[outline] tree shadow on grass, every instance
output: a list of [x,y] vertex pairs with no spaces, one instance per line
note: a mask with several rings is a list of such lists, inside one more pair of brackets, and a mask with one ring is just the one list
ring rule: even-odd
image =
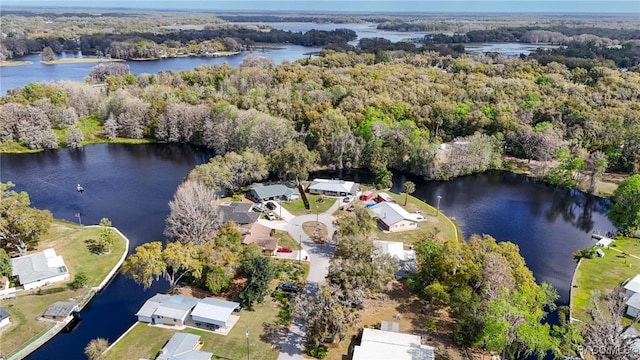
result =
[[97,240],[93,239],[88,239],[84,241],[87,245],[88,250],[93,254],[99,255],[103,253],[103,251],[101,247],[98,244]]

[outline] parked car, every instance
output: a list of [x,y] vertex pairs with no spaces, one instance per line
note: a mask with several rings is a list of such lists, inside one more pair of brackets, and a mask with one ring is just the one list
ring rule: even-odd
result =
[[266,207],[270,210],[274,210],[278,207],[277,206],[273,201],[270,201],[266,203]]
[[292,253],[293,251],[293,249],[286,247],[279,247],[277,250],[277,252],[288,253]]
[[242,309],[243,308],[242,305],[239,304],[239,305],[235,307],[233,311],[236,312],[240,312]]
[[298,293],[299,291],[299,287],[293,284],[287,283],[282,284],[278,285],[278,288],[285,292],[294,293]]
[[343,198],[343,201],[344,203],[348,203],[353,199],[349,196],[347,196]]
[[276,216],[272,213],[270,212],[266,214],[266,218],[271,221],[276,220]]
[[259,212],[264,212],[265,210],[265,206],[261,203],[257,203],[253,206],[253,210]]

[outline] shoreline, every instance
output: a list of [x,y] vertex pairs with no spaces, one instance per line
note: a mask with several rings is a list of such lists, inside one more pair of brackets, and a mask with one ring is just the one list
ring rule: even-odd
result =
[[[61,330],[65,329],[70,322],[73,321],[74,317],[67,317],[63,322],[56,322],[54,326],[48,329],[41,335],[33,341],[27,344],[14,352],[6,360],[15,360],[24,359],[43,345],[60,333]],[[78,305],[78,314],[82,311],[98,293],[104,289],[116,275],[125,259],[129,251],[130,241],[121,231],[115,227],[109,227],[125,240],[125,246],[122,256],[98,286],[87,288],[87,291]],[[100,227],[100,225],[90,225],[84,226],[81,228],[89,228]]]

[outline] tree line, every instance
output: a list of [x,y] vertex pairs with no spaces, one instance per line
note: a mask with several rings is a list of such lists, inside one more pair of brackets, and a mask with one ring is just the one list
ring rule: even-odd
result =
[[[238,69],[227,66],[204,66],[188,71],[133,75],[104,69],[122,64],[101,65],[89,82],[104,80],[106,88],[77,83],[31,84],[11,91],[0,99],[0,137],[2,143],[19,143],[31,148],[52,148],[80,143],[84,137],[107,137],[147,138],[172,142],[186,142],[213,148],[220,156],[229,151],[240,153],[249,148],[269,157],[293,139],[318,152],[318,164],[338,168],[363,167],[378,175],[388,171],[402,171],[434,179],[445,179],[498,166],[501,154],[542,161],[580,158],[585,165],[589,156],[599,151],[605,155],[608,169],[632,173],[640,170],[638,74],[601,67],[570,69],[559,63],[544,65],[529,60],[484,56],[475,58],[442,56],[435,53],[413,54],[400,51],[384,52],[384,59],[365,53],[327,51],[323,56],[275,66],[267,59],[249,56]],[[579,171],[587,171],[580,162],[562,174],[575,179]],[[91,133],[82,130],[88,124],[97,125]]]

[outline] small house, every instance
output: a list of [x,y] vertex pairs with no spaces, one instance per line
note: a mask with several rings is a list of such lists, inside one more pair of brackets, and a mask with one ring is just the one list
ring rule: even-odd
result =
[[204,298],[197,303],[191,313],[192,320],[197,323],[203,323],[215,327],[226,327],[231,325],[230,318],[233,311],[239,307],[240,303],[211,298]]
[[218,208],[223,222],[228,222],[232,221],[239,225],[252,224],[258,221],[260,214],[253,211],[252,210],[253,205],[248,203],[232,202],[221,202]]
[[49,306],[42,316],[42,318],[55,321],[62,322],[66,320],[70,317],[73,317],[75,312],[76,314],[79,310],[79,304],[75,302],[70,302],[60,301],[56,302]]
[[274,230],[258,223],[242,225],[240,229],[243,236],[241,242],[243,245],[255,244],[261,248],[264,253],[275,257],[278,246],[278,238],[271,236]]
[[383,229],[392,232],[411,230],[414,230],[418,228],[418,223],[423,217],[419,214],[412,214],[408,212],[398,204],[386,202],[381,202],[369,208],[375,215],[378,219],[378,222]]
[[157,294],[146,301],[140,309],[135,315],[138,317],[138,321],[147,323],[169,325],[182,326],[190,312],[198,302],[198,299],[177,295],[173,295]]
[[640,293],[640,275],[636,275],[635,277],[625,283],[623,286],[626,291],[626,297],[630,297],[634,294]]
[[171,338],[161,350],[156,360],[210,360],[213,354],[208,352],[200,351],[202,345],[200,342],[200,336],[192,334],[179,332],[174,334]]
[[314,179],[307,189],[310,194],[315,194],[331,196],[356,196],[359,189],[359,184],[350,181],[327,179]]
[[0,307],[0,329],[1,329],[9,325],[10,323],[10,315],[6,309],[2,307]]
[[286,186],[282,184],[266,185],[261,184],[257,183],[249,186],[249,197],[258,203],[270,200],[283,200],[287,201],[292,200],[297,200],[300,196],[298,192],[294,189]]
[[65,263],[62,257],[57,255],[54,249],[50,248],[40,252],[11,259],[12,263],[12,275],[20,284],[26,290],[32,289],[69,279],[69,273]]
[[404,245],[402,242],[375,240],[374,245],[381,253],[390,255],[398,260],[399,268],[398,272],[396,274],[396,278],[406,278],[409,273],[415,273],[417,269],[415,254],[415,250],[404,250]]
[[421,337],[417,335],[406,334],[369,328],[364,328],[362,334],[361,343],[353,348],[352,360],[386,360],[390,359],[399,360],[413,360],[417,359],[424,360],[435,360],[435,348],[431,346],[421,344]]

